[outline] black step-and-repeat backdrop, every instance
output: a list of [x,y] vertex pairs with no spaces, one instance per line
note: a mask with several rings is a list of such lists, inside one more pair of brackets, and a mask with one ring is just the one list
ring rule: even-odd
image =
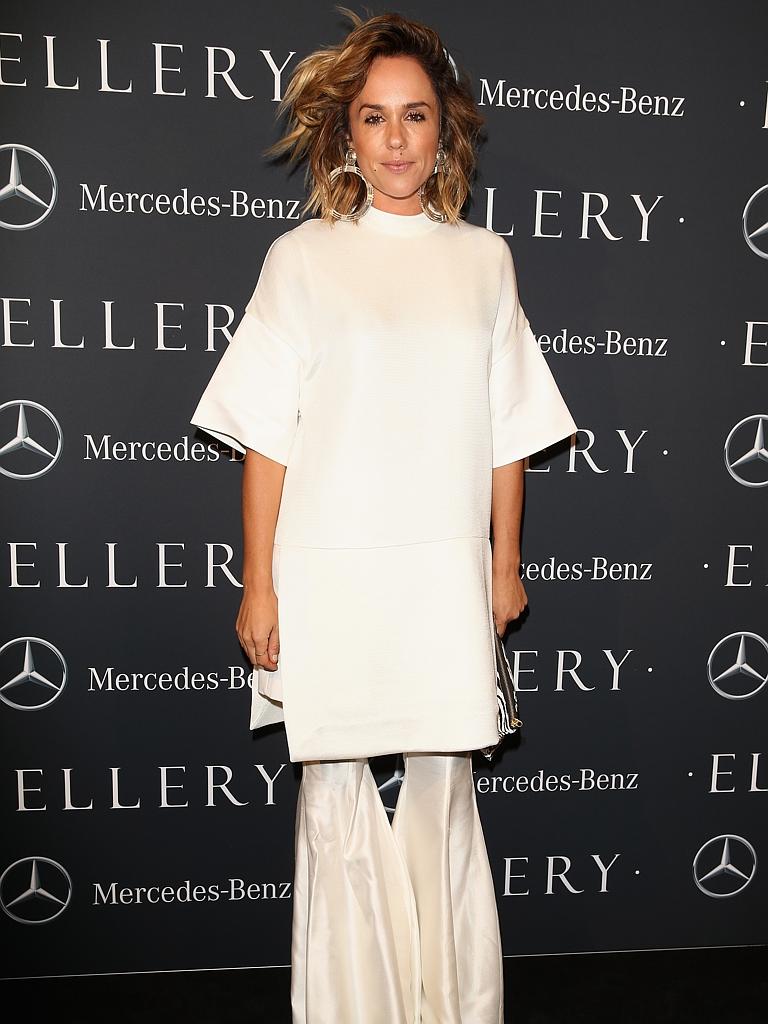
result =
[[[268,244],[298,222],[304,180],[264,161],[262,151],[279,133],[273,115],[293,66],[308,51],[340,38],[348,26],[328,3],[8,3],[0,25],[2,312],[0,347],[0,499],[2,503],[0,685],[2,728],[0,911],[6,977],[289,964],[294,810],[300,767],[289,763],[283,728],[250,734],[248,668],[233,629],[239,601],[241,463],[187,421],[253,290]],[[437,27],[454,59],[468,69],[489,132],[468,218],[505,236],[514,251],[525,310],[580,428],[573,448],[560,445],[529,460],[522,570],[530,607],[507,635],[525,727],[492,768],[478,755],[475,782],[495,877],[506,955],[765,943],[768,887],[768,514],[768,8],[762,3],[536,2],[413,3],[399,9]],[[402,765],[393,757],[373,762],[387,806],[394,806]]]

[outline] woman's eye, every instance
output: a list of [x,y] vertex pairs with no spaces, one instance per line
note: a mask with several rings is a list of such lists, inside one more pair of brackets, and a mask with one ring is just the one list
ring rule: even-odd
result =
[[[417,121],[424,121],[425,117],[423,113],[419,111],[410,111],[407,117],[410,119]],[[379,123],[382,119],[380,114],[372,114],[365,118],[365,124],[374,124]]]

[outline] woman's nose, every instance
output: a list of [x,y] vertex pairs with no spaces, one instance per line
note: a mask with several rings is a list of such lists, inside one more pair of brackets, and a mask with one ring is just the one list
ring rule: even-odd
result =
[[402,149],[403,145],[402,138],[402,134],[398,129],[392,131],[389,138],[389,144],[390,148],[395,150]]

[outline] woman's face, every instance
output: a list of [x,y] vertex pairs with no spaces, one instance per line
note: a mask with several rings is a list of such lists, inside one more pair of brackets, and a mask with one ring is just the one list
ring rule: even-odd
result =
[[422,211],[417,190],[433,172],[439,139],[440,117],[438,100],[428,76],[415,58],[404,56],[374,58],[363,91],[349,105],[348,115],[351,137],[360,170],[374,188],[373,205],[384,211],[409,215]]

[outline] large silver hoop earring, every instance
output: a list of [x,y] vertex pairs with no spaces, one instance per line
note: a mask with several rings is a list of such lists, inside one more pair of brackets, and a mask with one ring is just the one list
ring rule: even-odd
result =
[[346,150],[344,164],[333,168],[329,176],[329,181],[332,185],[337,177],[344,173],[354,173],[362,179],[366,187],[366,198],[359,210],[346,214],[341,213],[331,207],[330,212],[335,219],[350,222],[356,221],[365,214],[372,203],[374,194],[372,186],[364,176],[356,163],[356,150],[350,145]]
[[[435,208],[426,200],[425,193],[425,188],[426,182],[423,182],[418,191],[420,203],[423,211],[430,220],[440,223],[444,223],[447,219],[446,215]],[[440,143],[437,151],[434,169],[431,176],[439,173],[445,170],[447,160],[445,151]]]

